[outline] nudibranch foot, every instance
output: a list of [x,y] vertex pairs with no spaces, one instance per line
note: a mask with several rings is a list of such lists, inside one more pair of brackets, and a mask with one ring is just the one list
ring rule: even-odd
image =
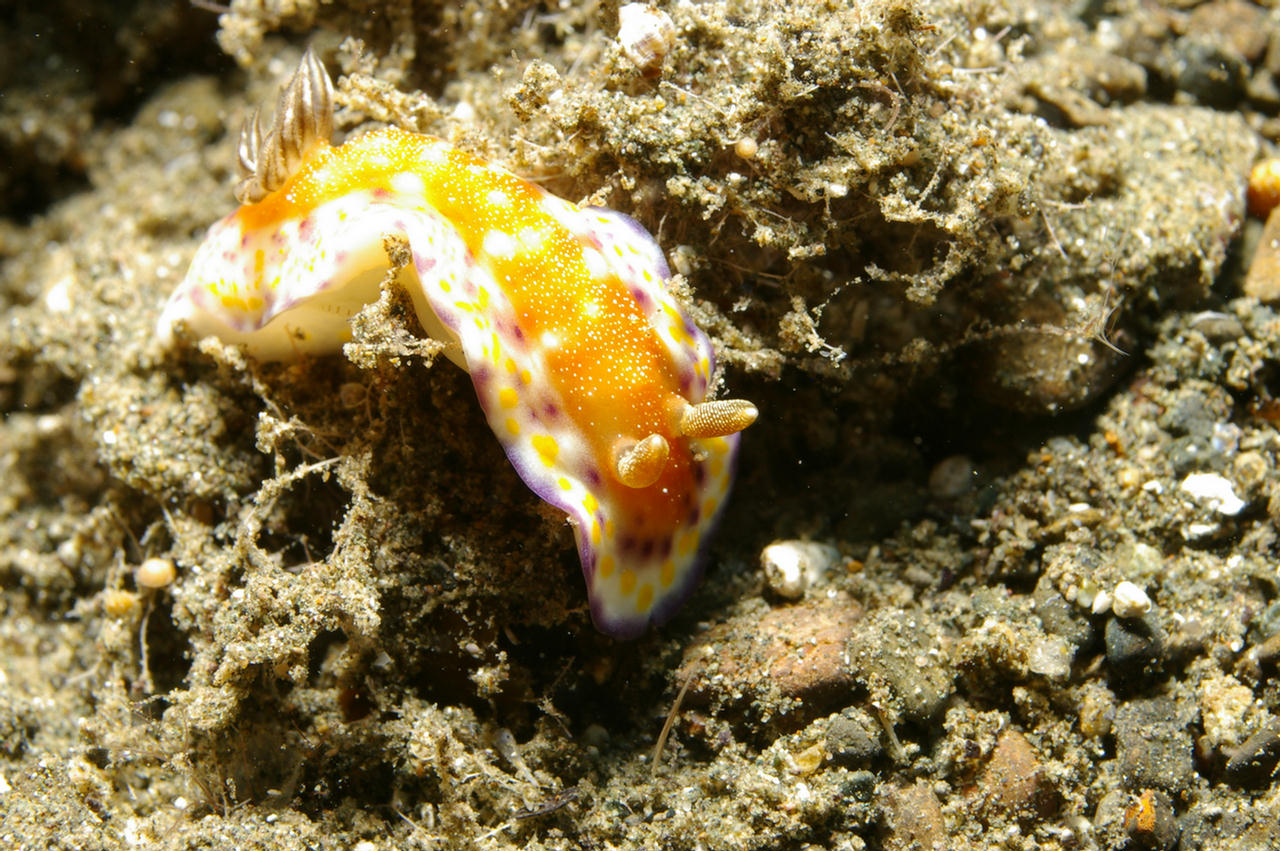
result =
[[194,335],[214,334],[263,360],[333,352],[351,337],[349,319],[377,295],[390,266],[383,239],[406,244],[412,259],[398,273],[426,332],[446,345],[445,354],[468,371],[487,421],[522,480],[540,497],[565,512],[573,529],[596,625],[611,636],[631,637],[668,618],[697,581],[701,556],[729,489],[740,434],[757,416],[755,405],[741,400],[706,400],[714,367],[713,347],[664,285],[669,272],[661,250],[645,229],[623,213],[577,206],[436,139],[390,128],[368,132],[332,148],[333,90],[322,63],[309,50],[280,97],[272,127],[265,134],[258,114],[247,123],[238,140],[239,178],[235,193],[243,205],[212,227],[157,323],[163,341],[183,322]]

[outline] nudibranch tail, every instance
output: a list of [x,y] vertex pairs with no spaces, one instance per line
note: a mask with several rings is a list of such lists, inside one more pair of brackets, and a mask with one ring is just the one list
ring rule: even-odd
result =
[[697,580],[701,554],[729,489],[740,431],[756,419],[756,408],[745,400],[706,400],[714,365],[713,347],[664,286],[668,271],[660,248],[634,220],[613,211],[581,208],[439,141],[393,128],[375,131],[330,148],[333,113],[332,85],[319,60],[309,50],[279,101],[272,129],[264,134],[256,115],[239,139],[241,208],[213,226],[159,320],[159,334],[167,340],[179,321],[196,334],[215,334],[264,360],[332,351],[350,338],[349,318],[374,298],[389,265],[382,243],[389,234],[406,240],[413,260],[400,274],[426,332],[446,343],[446,354],[468,370],[489,424],[521,478],[543,499],[566,512],[573,527],[596,625],[609,634],[628,638],[669,617]]

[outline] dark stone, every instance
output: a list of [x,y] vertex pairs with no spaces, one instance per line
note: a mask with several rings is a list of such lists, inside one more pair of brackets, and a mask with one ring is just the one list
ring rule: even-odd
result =
[[1118,709],[1113,726],[1121,775],[1127,789],[1136,790],[1152,788],[1162,790],[1175,797],[1188,788],[1194,779],[1193,740],[1186,727],[1191,719],[1180,715],[1176,702],[1167,696],[1129,702]]
[[1226,777],[1231,784],[1240,787],[1258,789],[1268,786],[1276,772],[1277,764],[1280,760],[1280,721],[1274,720],[1249,737],[1236,750],[1226,765]]
[[831,718],[827,728],[825,744],[834,764],[848,767],[867,764],[883,752],[878,726],[863,710],[851,708],[838,715]]
[[1079,608],[1071,604],[1055,589],[1050,581],[1042,577],[1033,592],[1033,599],[1036,614],[1040,619],[1046,632],[1062,637],[1077,651],[1091,644],[1095,636],[1095,629],[1093,625]]
[[1107,660],[1115,674],[1122,677],[1148,673],[1159,666],[1164,654],[1166,637],[1154,613],[1149,613],[1142,618],[1126,618],[1111,617],[1106,625],[1104,634]]

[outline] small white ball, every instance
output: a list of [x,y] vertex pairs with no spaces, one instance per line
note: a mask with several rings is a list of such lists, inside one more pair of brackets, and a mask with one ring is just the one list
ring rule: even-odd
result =
[[155,589],[167,587],[176,579],[176,568],[172,560],[156,557],[152,557],[143,561],[135,570],[135,582],[140,587]]

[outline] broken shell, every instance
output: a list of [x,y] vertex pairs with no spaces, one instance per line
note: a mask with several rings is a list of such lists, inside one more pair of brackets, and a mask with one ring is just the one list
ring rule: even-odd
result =
[[1112,610],[1115,615],[1120,618],[1127,618],[1140,617],[1152,609],[1152,601],[1141,587],[1130,581],[1121,581],[1116,587],[1113,593]]
[[624,53],[645,76],[655,76],[660,73],[665,57],[675,45],[676,33],[674,23],[667,13],[645,3],[628,3],[619,8],[619,22],[618,39]]

